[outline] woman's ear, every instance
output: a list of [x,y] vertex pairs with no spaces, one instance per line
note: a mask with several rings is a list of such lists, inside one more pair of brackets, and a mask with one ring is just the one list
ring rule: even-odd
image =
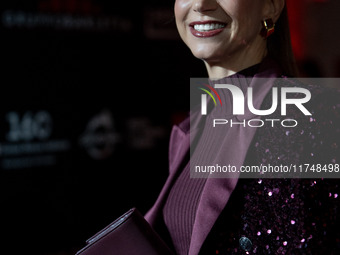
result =
[[263,16],[263,19],[272,19],[274,23],[276,23],[281,14],[282,11],[285,5],[285,0],[265,0],[265,4]]

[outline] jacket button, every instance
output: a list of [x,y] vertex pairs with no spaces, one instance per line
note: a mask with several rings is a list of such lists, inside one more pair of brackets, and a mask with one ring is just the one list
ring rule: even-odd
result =
[[241,249],[243,249],[245,251],[250,251],[252,247],[252,243],[249,238],[245,237],[241,237],[239,240],[239,242]]

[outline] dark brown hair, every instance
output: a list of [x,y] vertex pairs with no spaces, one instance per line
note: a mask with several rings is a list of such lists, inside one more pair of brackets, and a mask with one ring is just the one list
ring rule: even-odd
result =
[[275,25],[275,31],[267,40],[268,55],[274,59],[280,64],[284,74],[290,77],[298,77],[298,70],[295,58],[293,53],[290,34],[288,18],[287,7],[286,4],[278,20]]

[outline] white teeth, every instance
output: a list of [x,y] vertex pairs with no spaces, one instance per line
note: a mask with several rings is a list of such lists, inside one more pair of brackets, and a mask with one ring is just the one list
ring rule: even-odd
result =
[[194,25],[194,29],[200,32],[202,32],[214,30],[225,27],[225,25],[223,24],[212,23],[210,24],[198,24]]

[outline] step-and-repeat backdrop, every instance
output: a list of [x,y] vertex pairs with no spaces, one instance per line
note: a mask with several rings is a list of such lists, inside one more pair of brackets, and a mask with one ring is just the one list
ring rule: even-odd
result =
[[85,240],[127,210],[134,206],[144,213],[153,204],[168,174],[167,155],[169,135],[172,125],[184,119],[189,106],[189,77],[205,75],[204,66],[192,57],[190,52],[179,39],[174,22],[172,1],[125,2],[92,0],[44,0],[26,1],[1,1],[0,24],[1,37],[0,136],[1,229],[12,254],[47,254],[83,245]]

